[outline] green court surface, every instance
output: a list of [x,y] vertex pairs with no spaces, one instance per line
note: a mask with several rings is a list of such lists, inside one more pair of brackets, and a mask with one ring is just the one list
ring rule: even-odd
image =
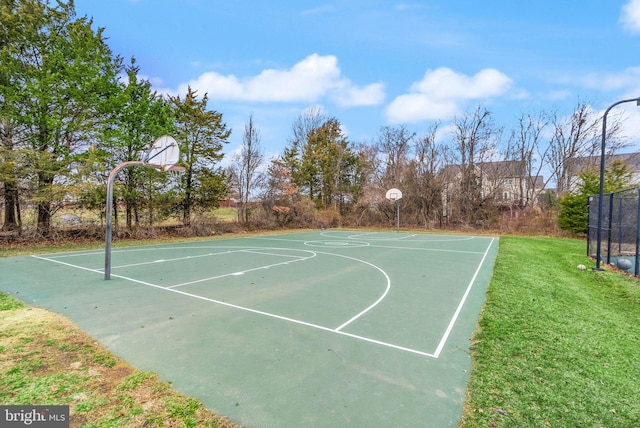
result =
[[202,400],[208,408],[249,427],[438,427],[455,426],[460,418],[471,365],[469,354],[470,338],[475,329],[498,248],[498,239],[489,237],[331,230],[116,249],[112,253],[111,280],[104,280],[104,250],[54,254],[0,259],[0,289],[26,302],[65,315],[108,348],[139,369],[155,371],[178,391]]

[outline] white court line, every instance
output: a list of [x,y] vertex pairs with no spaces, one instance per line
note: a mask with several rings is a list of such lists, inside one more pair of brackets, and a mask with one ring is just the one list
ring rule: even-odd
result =
[[[476,236],[465,236],[458,238],[454,235],[440,235],[418,234],[414,234],[393,238],[377,238],[374,236],[382,233],[376,232],[372,232],[348,234],[348,232],[333,231],[326,231],[319,234],[323,236],[335,238],[350,239],[365,239],[370,235],[374,235],[371,239],[374,241],[382,241],[387,240],[394,241],[394,240],[398,241],[409,238],[418,237],[422,238],[437,237],[443,237],[443,239],[419,239],[418,242],[461,242],[476,239]],[[389,237],[390,232],[385,234]]]
[[119,275],[111,275],[114,277],[149,286],[163,290],[177,293],[182,295],[236,309],[268,317],[277,319],[312,328],[337,334],[372,343],[391,348],[397,349],[416,354],[434,358],[433,354],[381,341],[353,334],[311,323],[279,315],[221,301],[171,288],[167,288],[150,283]]
[[[387,279],[387,287],[382,295],[371,305],[348,321],[334,329],[303,321],[229,303],[186,292],[170,287],[165,287],[120,275],[111,275],[125,280],[171,292],[248,312],[265,316],[349,337],[359,340],[432,358],[438,358],[444,347],[474,283],[484,263],[495,238],[492,238],[453,316],[434,353],[430,353],[385,342],[345,332],[341,330],[368,312],[381,302],[390,290],[390,280],[387,274],[379,267],[363,260],[337,254],[322,252],[317,253],[341,257],[361,262],[378,269]],[[31,257],[60,264],[71,267],[96,273],[103,274],[102,270],[91,269],[53,259],[32,255]],[[274,266],[305,260],[309,258],[302,258],[297,260],[279,263]],[[245,271],[264,269],[262,267]],[[224,276],[239,274],[235,272]],[[190,282],[200,282],[207,279]]]
[[[277,253],[270,253],[262,251],[256,251],[260,248],[255,248],[257,249],[238,250],[238,252],[241,252],[253,254],[259,254],[272,256],[281,257],[287,257],[291,258],[300,259],[301,257],[293,255],[289,255]],[[309,250],[305,250],[303,251],[307,251]],[[303,258],[301,259],[305,259],[307,258]]]
[[[221,255],[225,255],[242,252],[253,252],[250,250],[230,250],[228,251],[223,251],[214,253],[210,253],[198,255],[180,257],[176,258],[171,258],[146,262],[135,263],[131,264],[123,265],[118,265],[111,268],[113,269],[118,269],[122,268],[131,267],[142,266],[150,264],[154,264],[158,262],[171,262],[192,259]],[[271,255],[285,257],[297,258],[297,256],[282,254],[278,254],[262,253],[255,251],[255,253],[260,254]]]
[[71,267],[88,271],[102,274],[103,272],[104,271],[84,267],[75,265],[65,262],[58,260],[35,255],[31,255],[31,257],[38,259],[60,264]]
[[393,249],[402,250],[425,251],[435,252],[450,253],[473,254],[482,254],[482,251],[472,251],[454,250],[442,249],[420,248],[398,247],[383,245],[379,245],[373,244],[368,247],[374,248],[378,248]]
[[249,272],[265,269],[269,269],[273,267],[294,263],[307,260],[316,257],[316,253],[311,252],[313,253],[310,257],[299,258],[295,260],[288,260],[284,262],[277,263],[269,265],[265,265],[237,272],[219,275],[215,276],[182,283],[166,287],[167,288],[171,289],[187,285],[189,285],[207,281],[221,278],[231,276],[235,276]]
[[[78,257],[82,256],[100,254],[104,254],[104,250],[93,250],[91,251],[80,251],[60,253],[50,253],[40,255],[43,257],[48,257],[47,261],[48,260],[58,258],[65,258]],[[36,257],[36,255],[31,255],[32,257]]]
[[341,330],[365,314],[371,310],[376,306],[386,297],[390,290],[391,286],[391,281],[389,277],[385,271],[381,268],[369,262],[359,259],[352,257],[331,253],[321,252],[317,253],[333,256],[340,257],[356,261],[368,265],[381,272],[387,280],[387,284],[385,290],[381,296],[372,304],[356,315],[335,329],[337,331]]
[[[403,250],[424,251],[450,253],[475,254],[482,254],[482,251],[471,251],[455,250],[432,248],[423,248],[401,247],[390,246],[384,245],[380,245],[368,243],[370,245],[360,246],[351,246],[347,245],[340,248],[359,248],[363,247],[374,248],[382,248]],[[301,240],[283,239],[264,237],[255,237],[254,239],[275,241],[296,242],[303,243],[306,245],[307,242],[313,242],[308,240]],[[440,242],[438,241],[420,241],[423,242]],[[457,241],[442,241],[445,242],[459,242]],[[330,237],[333,239],[336,237]],[[320,242],[318,240],[314,242]]]
[[[428,357],[435,358],[434,354],[413,349],[369,338],[345,332],[339,330],[342,326],[336,329],[333,329],[315,324],[262,311],[213,299],[171,288],[161,286],[144,281],[119,275],[112,274],[112,276],[136,283],[171,292],[232,308],[285,321],[304,326],[349,337],[374,344]],[[90,269],[57,260],[32,255],[31,257],[37,258],[43,260],[61,264],[71,267],[102,274],[102,272],[94,269]],[[368,310],[371,309],[373,305]],[[362,315],[364,311],[359,316]]]
[[144,266],[144,265],[153,264],[160,262],[170,262],[207,257],[212,256],[223,255],[238,252],[238,249],[233,251],[227,251],[216,253],[211,253],[199,255],[190,256],[186,256],[182,257],[157,260],[146,262],[135,263],[123,265],[118,265],[111,268],[113,269],[117,269],[129,267]]
[[495,239],[496,238],[492,238],[469,284],[449,324],[434,353],[434,357],[437,358],[442,350],[450,334],[469,293],[482,267],[492,245]]

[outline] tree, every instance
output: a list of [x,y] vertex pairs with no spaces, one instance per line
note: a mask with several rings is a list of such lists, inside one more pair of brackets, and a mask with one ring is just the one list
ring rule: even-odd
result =
[[0,117],[0,181],[3,185],[4,217],[2,228],[3,231],[11,231],[20,230],[22,225],[19,198],[19,185],[20,175],[19,171],[24,168],[20,158],[20,152],[15,148],[19,146],[18,133],[15,124],[12,120]]
[[[408,170],[410,159],[412,144],[416,136],[415,132],[411,132],[405,124],[395,126],[384,126],[380,128],[375,144],[377,167],[375,169],[376,193],[379,199],[380,195],[384,195],[389,188],[396,188],[406,191],[404,184],[407,179]],[[392,219],[396,214],[395,203],[394,205],[383,203],[377,206],[383,216],[388,220]],[[407,204],[407,199],[403,198],[400,202],[404,208]]]
[[217,207],[220,199],[228,193],[224,172],[216,165],[223,159],[222,145],[228,143],[228,139],[231,133],[222,119],[222,114],[212,110],[207,110],[208,97],[206,93],[199,101],[196,92],[189,87],[184,99],[177,96],[171,98],[177,131],[176,138],[179,143],[182,157],[182,165],[187,169],[181,176],[179,187],[179,194],[183,225],[190,225],[193,210]]
[[543,112],[536,114],[521,114],[518,120],[518,127],[512,131],[507,150],[508,159],[524,163],[524,179],[518,181],[518,193],[522,196],[521,207],[528,207],[540,200],[542,193],[553,176],[549,175],[545,181],[541,174],[547,164],[550,153],[550,144],[545,144],[544,135],[549,123],[548,115]]
[[403,124],[395,127],[387,126],[382,127],[378,133],[377,148],[381,158],[380,168],[378,172],[378,179],[382,190],[394,187],[402,187],[407,166],[409,162],[409,154],[411,149],[411,145],[417,134],[408,130],[407,126]]
[[[577,190],[571,193],[567,193],[560,201],[560,211],[558,217],[558,224],[561,229],[570,231],[576,234],[586,234],[588,231],[588,214],[587,209],[589,196],[599,194],[599,174],[593,169],[589,169],[579,174],[579,179]],[[628,187],[632,181],[632,174],[624,163],[616,160],[605,170],[604,189],[605,193],[609,193],[618,191]]]
[[[557,193],[561,199],[571,188],[573,184],[570,181],[573,175],[569,168],[571,159],[593,157],[601,150],[601,119],[594,115],[590,106],[580,100],[569,117],[559,117],[555,115],[552,120],[553,135],[549,144],[550,148],[549,166],[557,184]],[[619,137],[621,123],[619,118],[612,117],[608,124],[607,135],[607,154],[611,154],[621,147],[622,141]]]
[[37,207],[37,230],[44,235],[49,233],[53,213],[69,195],[65,183],[74,172],[72,165],[94,139],[105,117],[108,99],[113,94],[117,74],[121,68],[119,58],[114,58],[102,35],[103,29],[92,30],[92,21],[86,18],[76,19],[73,2],[58,1],[54,8],[45,0],[27,0],[17,1],[5,0],[1,3],[3,24],[0,33],[0,98],[3,103],[2,116],[14,121],[20,127],[31,168],[28,177],[32,180],[35,193],[33,199]]
[[274,219],[283,226],[287,220],[296,196],[299,192],[294,182],[289,165],[280,158],[271,160],[266,175],[266,184],[265,191],[261,198],[263,208],[268,219]]
[[[127,80],[120,82],[117,94],[111,99],[111,109],[113,113],[109,119],[107,128],[104,133],[103,143],[97,145],[102,152],[106,164],[98,182],[105,185],[108,172],[121,163],[139,160],[155,139],[165,134],[173,134],[173,119],[170,105],[166,102],[153,90],[149,81],[140,79],[139,74],[140,69],[133,58],[125,69]],[[153,211],[157,209],[153,202],[159,192],[163,190],[166,176],[152,169],[141,167],[125,168],[121,173],[122,186],[118,192],[114,192],[116,199],[119,193],[125,203],[126,225],[128,229],[139,222],[140,210],[144,204],[148,211],[148,218],[153,219]],[[117,220],[117,203],[114,212]]]
[[429,221],[442,221],[442,195],[444,184],[442,176],[437,173],[444,167],[444,148],[436,143],[436,135],[438,131],[439,123],[435,123],[430,129],[427,134],[415,140],[414,156],[409,163],[404,186],[405,190],[403,197],[415,212],[418,221],[426,227]]
[[315,200],[316,198],[318,183],[315,182],[316,176],[315,166],[311,160],[309,153],[309,139],[311,134],[318,129],[327,118],[318,107],[312,107],[302,112],[296,119],[292,126],[292,135],[289,146],[285,148],[281,160],[287,167],[299,191],[307,195],[310,199]]
[[451,198],[450,205],[453,218],[467,225],[473,224],[486,218],[492,206],[488,203],[494,196],[489,189],[483,189],[483,177],[481,173],[481,167],[499,152],[497,142],[500,131],[494,124],[491,114],[488,110],[479,107],[473,111],[455,119],[454,124],[452,151],[455,155],[459,178],[453,189],[449,189],[447,196]]
[[261,139],[259,129],[255,127],[253,120],[253,115],[250,115],[249,121],[245,126],[245,131],[243,135],[243,144],[239,152],[234,155],[232,159],[232,164],[229,168],[228,171],[232,186],[235,190],[238,196],[240,203],[238,210],[238,220],[246,223],[249,219],[247,207],[252,193],[255,189],[263,180],[263,176],[258,171],[264,160],[264,153],[260,145]]
[[343,211],[347,205],[347,201],[354,202],[353,191],[357,191],[358,184],[354,181],[358,177],[359,157],[352,149],[349,142],[343,132],[341,122],[336,118],[322,115],[319,109],[309,109],[299,115],[292,127],[293,134],[290,145],[285,150],[281,160],[289,171],[298,191],[307,197],[320,209],[331,208],[337,211]]

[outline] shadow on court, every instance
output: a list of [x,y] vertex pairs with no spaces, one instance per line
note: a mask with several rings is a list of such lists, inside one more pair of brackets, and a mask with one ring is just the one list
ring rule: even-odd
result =
[[470,370],[469,348],[499,245],[495,238],[399,233],[361,233],[353,231],[313,232],[119,249],[113,249],[111,280],[103,280],[104,251],[93,251],[0,259],[0,289],[30,304],[64,314],[108,348],[139,369],[155,371],[178,390],[203,401],[207,407],[249,427],[333,427],[342,426],[455,427],[460,417]]

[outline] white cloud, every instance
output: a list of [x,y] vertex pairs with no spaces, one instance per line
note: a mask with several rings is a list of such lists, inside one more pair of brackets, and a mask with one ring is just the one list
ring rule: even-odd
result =
[[344,81],[344,85],[343,88],[338,88],[334,93],[332,97],[339,105],[347,107],[356,106],[368,106],[381,104],[385,98],[384,84],[380,83],[371,84],[361,88],[354,86],[349,81]]
[[394,6],[395,11],[396,10],[401,12],[414,10],[421,9],[424,7],[422,4],[414,3],[399,3]]
[[260,102],[315,102],[327,95],[343,106],[371,105],[380,104],[384,99],[383,85],[379,83],[373,84],[363,87],[356,86],[349,80],[343,77],[336,57],[331,55],[322,56],[317,54],[312,54],[289,69],[267,69],[255,76],[240,78],[233,75],[223,75],[213,71],[205,72],[197,78],[181,85],[177,88],[177,93],[182,94],[186,93],[189,85],[201,94],[208,93],[211,98],[221,100]]
[[335,12],[337,9],[335,6],[328,4],[311,9],[305,10],[300,14],[303,16],[322,14]]
[[486,99],[503,95],[512,87],[512,81],[509,77],[497,70],[490,68],[482,70],[473,76],[468,76],[454,71],[445,67],[427,71],[422,80],[413,84],[409,94],[400,95],[393,100],[387,108],[386,113],[387,119],[394,123],[441,119],[449,119],[458,114],[467,101],[477,99]]
[[388,120],[393,123],[414,122],[418,122],[426,120],[433,120],[450,118],[456,115],[459,111],[457,104],[451,100],[436,100],[431,98],[425,94],[417,93],[415,94],[407,94],[396,97],[387,108],[386,113]]
[[622,8],[622,12],[620,20],[624,27],[628,30],[632,32],[640,32],[640,0],[629,0]]
[[589,74],[582,80],[583,84],[589,88],[593,88],[603,90],[616,90],[623,89],[640,90],[640,67],[630,67],[621,72],[612,74]]
[[546,97],[547,98],[551,100],[563,100],[568,98],[572,95],[570,91],[565,89],[560,89],[562,90],[557,90],[549,92]]

